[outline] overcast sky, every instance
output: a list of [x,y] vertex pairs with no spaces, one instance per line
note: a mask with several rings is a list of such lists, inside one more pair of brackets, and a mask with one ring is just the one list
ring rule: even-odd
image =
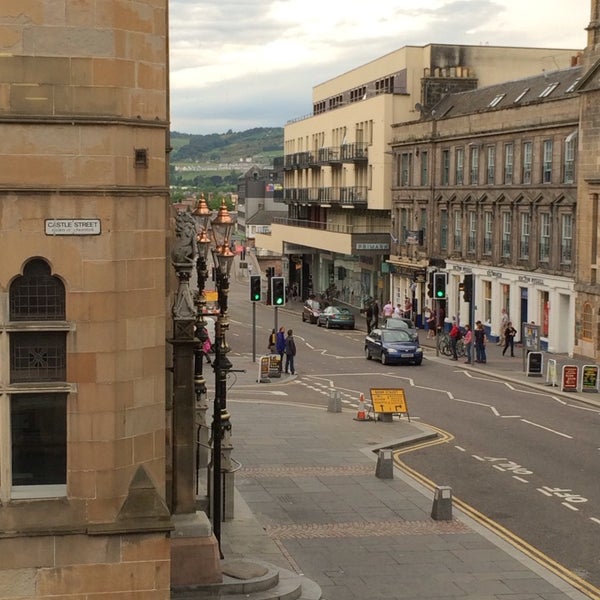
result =
[[255,127],[284,126],[287,121],[310,113],[312,109],[312,87],[335,76],[404,46],[438,43],[584,49],[586,41],[585,27],[590,23],[590,0],[176,0],[170,0],[171,130],[187,133],[222,133],[228,130],[241,131]]

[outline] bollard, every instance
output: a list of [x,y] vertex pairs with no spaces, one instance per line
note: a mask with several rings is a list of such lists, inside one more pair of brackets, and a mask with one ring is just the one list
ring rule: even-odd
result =
[[392,453],[391,449],[381,449],[378,454],[378,457],[376,471],[376,477],[382,479],[393,479],[393,470]]
[[342,412],[341,399],[341,395],[339,390],[334,389],[330,389],[330,392],[328,404],[328,412],[337,413]]
[[452,489],[448,486],[436,486],[434,493],[434,498],[431,516],[433,520],[452,520]]

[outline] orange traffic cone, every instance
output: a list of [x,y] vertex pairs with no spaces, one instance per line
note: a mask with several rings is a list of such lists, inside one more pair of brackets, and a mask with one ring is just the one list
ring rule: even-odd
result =
[[359,404],[357,414],[355,420],[360,421],[364,421],[368,420],[367,417],[366,411],[364,394],[360,392],[359,400]]

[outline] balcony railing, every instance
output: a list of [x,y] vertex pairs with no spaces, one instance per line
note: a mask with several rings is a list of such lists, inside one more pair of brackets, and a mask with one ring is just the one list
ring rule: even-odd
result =
[[285,170],[301,169],[323,165],[328,165],[347,162],[358,162],[367,161],[368,157],[368,144],[363,142],[344,144],[339,147],[324,147],[319,149],[315,152],[301,152],[289,154],[285,156],[283,166]]
[[368,191],[366,186],[352,186],[348,187],[321,187],[299,188],[284,188],[284,200],[287,202],[297,202],[311,204],[326,204],[352,206],[365,206],[367,203],[367,195]]
[[390,224],[380,226],[372,225],[351,225],[328,223],[317,221],[313,221],[298,219],[293,219],[285,217],[274,217],[273,224],[312,229],[317,229],[335,233],[354,234],[390,234]]

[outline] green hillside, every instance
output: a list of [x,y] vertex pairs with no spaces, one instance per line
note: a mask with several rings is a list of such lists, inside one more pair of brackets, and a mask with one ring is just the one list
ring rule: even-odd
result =
[[236,191],[238,178],[253,165],[269,166],[273,164],[273,158],[283,156],[283,128],[255,128],[241,132],[228,132],[221,134],[201,135],[171,132],[170,179],[172,201],[178,201],[190,194],[202,191],[207,195],[211,194],[217,198]]
[[253,163],[266,164],[272,164],[273,157],[283,155],[283,128],[255,128],[241,132],[230,131],[220,134],[195,135],[176,132],[171,132],[171,143],[173,150],[170,157],[171,164],[192,163],[199,163],[205,165],[216,165],[226,163],[237,163],[249,160]]

